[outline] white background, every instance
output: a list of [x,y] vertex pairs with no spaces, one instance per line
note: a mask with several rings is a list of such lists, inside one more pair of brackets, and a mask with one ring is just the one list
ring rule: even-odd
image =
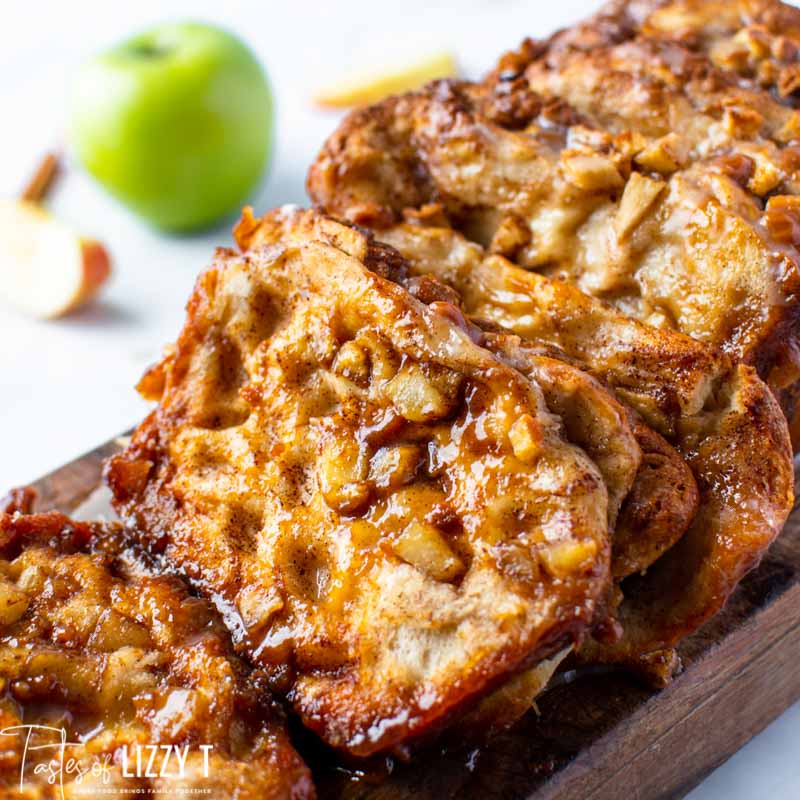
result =
[[[221,23],[245,37],[266,65],[277,97],[277,143],[269,176],[253,200],[257,211],[288,202],[305,203],[304,173],[321,143],[337,123],[337,115],[315,111],[309,101],[313,90],[348,67],[374,64],[444,46],[454,48],[466,76],[481,74],[502,50],[515,46],[525,35],[541,36],[584,15],[596,6],[595,0],[454,0],[448,4],[413,1],[387,4],[349,0],[316,4],[300,0],[276,2],[154,0],[78,2],[0,0],[0,195],[14,195],[44,150],[62,144],[65,94],[72,71],[87,55],[149,24],[163,20],[191,18]],[[147,408],[131,388],[144,368],[158,357],[162,345],[175,337],[195,275],[209,261],[213,246],[229,244],[231,221],[199,237],[163,237],[147,229],[72,167],[53,195],[51,204],[57,214],[106,243],[114,258],[114,278],[98,303],[63,321],[34,322],[0,307],[0,490],[29,481],[136,423]],[[770,798],[776,800],[800,798],[800,706],[794,707],[692,793],[692,800]],[[637,787],[627,786],[620,791],[635,798]]]

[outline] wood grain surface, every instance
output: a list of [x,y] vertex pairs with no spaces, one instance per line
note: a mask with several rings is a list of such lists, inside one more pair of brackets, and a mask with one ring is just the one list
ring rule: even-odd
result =
[[[800,514],[796,507],[783,533],[762,562],[741,584],[723,612],[679,648],[684,669],[668,688],[654,693],[618,672],[570,675],[538,700],[538,714],[532,710],[516,727],[481,748],[439,746],[417,755],[410,763],[371,764],[365,775],[335,763],[311,744],[306,745],[307,755],[314,766],[321,797],[354,800],[448,800],[507,800],[527,798],[538,800],[645,800],[681,797],[800,697]],[[40,509],[74,510],[99,484],[103,460],[120,447],[112,440],[39,480]]]

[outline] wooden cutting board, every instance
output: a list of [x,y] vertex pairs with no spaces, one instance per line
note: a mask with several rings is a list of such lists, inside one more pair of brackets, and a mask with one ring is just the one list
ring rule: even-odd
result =
[[[782,535],[759,566],[741,584],[722,613],[679,648],[684,670],[667,689],[654,693],[616,671],[582,676],[549,690],[538,702],[538,714],[532,711],[516,727],[478,750],[435,749],[415,757],[409,764],[394,764],[390,773],[353,780],[353,773],[313,761],[321,797],[354,800],[446,800],[451,797],[472,800],[507,800],[527,798],[538,800],[642,800],[681,797],[800,697],[800,510],[796,506]],[[103,460],[120,448],[113,440],[46,476],[35,484],[40,494],[39,509],[73,510],[98,486]]]

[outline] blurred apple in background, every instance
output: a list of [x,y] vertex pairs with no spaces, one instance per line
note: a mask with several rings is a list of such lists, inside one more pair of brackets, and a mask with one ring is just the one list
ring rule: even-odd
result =
[[79,160],[114,196],[155,226],[168,231],[185,231],[207,226],[238,208],[258,183],[266,167],[273,135],[273,112],[271,92],[263,69],[247,45],[229,32],[203,23],[181,23],[156,26],[93,58],[78,74],[71,99],[70,141]]

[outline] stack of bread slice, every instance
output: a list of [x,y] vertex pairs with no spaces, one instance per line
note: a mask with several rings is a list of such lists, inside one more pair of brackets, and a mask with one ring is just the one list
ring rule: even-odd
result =
[[[147,579],[125,567],[117,582],[173,580],[168,591],[192,592],[215,607],[211,631],[231,641],[215,656],[250,699],[253,680],[270,704],[277,698],[326,744],[354,758],[404,752],[432,741],[449,725],[481,736],[514,723],[559,667],[604,664],[623,668],[660,687],[681,668],[677,646],[717,612],[778,535],[793,505],[792,441],[800,376],[798,343],[800,271],[800,12],[771,0],[634,0],[613,3],[585,23],[507,54],[481,82],[443,81],[353,112],[325,144],[307,177],[313,210],[283,207],[256,218],[248,208],[235,230],[236,248],[221,249],[198,279],[177,341],[138,386],[156,404],[123,452],[109,460],[105,476],[124,526],[112,533],[149,570]],[[52,571],[65,559],[94,559],[99,531],[57,533],[35,545],[19,515],[5,517],[4,580],[23,593],[19,558],[37,559]],[[290,785],[311,792],[274,707],[258,724],[274,730],[274,761],[292,765]],[[0,605],[0,641],[6,642],[39,606],[23,600],[19,616]],[[247,756],[222,738],[227,769]],[[161,683],[182,685],[166,657]],[[38,649],[50,634],[26,634]]]

